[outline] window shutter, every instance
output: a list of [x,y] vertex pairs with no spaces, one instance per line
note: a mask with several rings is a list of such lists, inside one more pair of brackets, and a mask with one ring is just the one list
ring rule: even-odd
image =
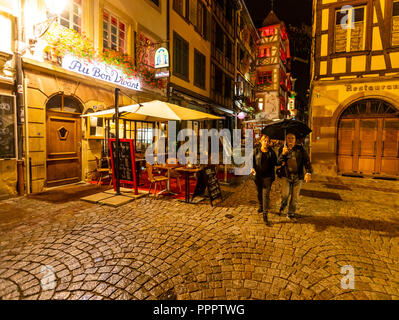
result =
[[197,26],[197,0],[190,0],[189,3],[189,19],[191,23],[195,26]]
[[211,30],[212,18],[211,14],[207,9],[206,11],[206,25],[205,29],[206,37],[205,35],[206,40],[210,41],[211,39]]
[[399,1],[395,1],[393,4],[393,8],[392,27],[392,46],[399,46]]

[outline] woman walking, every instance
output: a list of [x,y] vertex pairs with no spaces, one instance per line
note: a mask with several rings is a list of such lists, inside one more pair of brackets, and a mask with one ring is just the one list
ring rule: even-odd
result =
[[260,139],[260,147],[255,148],[254,152],[253,161],[253,168],[251,172],[255,177],[255,183],[257,187],[258,196],[259,204],[259,208],[258,212],[263,214],[263,218],[265,223],[269,226],[268,217],[268,212],[270,205],[270,193],[272,184],[275,179],[275,167],[277,163],[277,157],[274,151],[270,145],[270,139],[267,135],[262,135]]

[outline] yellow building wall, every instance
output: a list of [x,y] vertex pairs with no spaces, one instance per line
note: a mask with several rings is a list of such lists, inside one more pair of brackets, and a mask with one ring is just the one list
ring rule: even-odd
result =
[[[171,63],[171,82],[177,85],[204,96],[206,97],[210,97],[210,72],[211,42],[203,39],[201,35],[195,31],[193,26],[188,24],[173,8],[173,1],[170,1],[170,12],[171,32],[170,41]],[[182,38],[189,43],[189,82],[173,75],[173,30]],[[194,85],[194,49],[196,49],[206,57],[205,90]]]
[[399,81],[394,79],[380,81],[376,78],[362,81],[357,80],[336,82],[330,81],[327,83],[317,82],[313,90],[311,106],[312,121],[311,147],[312,161],[316,173],[321,173],[324,175],[336,175],[337,171],[336,155],[337,147],[337,129],[335,121],[337,114],[337,109],[347,107],[354,102],[359,100],[371,98],[384,100],[399,108]]

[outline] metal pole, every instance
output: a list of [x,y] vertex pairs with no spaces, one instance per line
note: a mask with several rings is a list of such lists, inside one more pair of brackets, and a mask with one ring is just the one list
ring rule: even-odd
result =
[[116,142],[116,156],[114,160],[115,164],[114,168],[115,172],[116,194],[120,196],[120,183],[119,170],[120,163],[119,142],[119,112],[118,108],[119,100],[119,95],[120,89],[116,87],[115,92],[115,122]]

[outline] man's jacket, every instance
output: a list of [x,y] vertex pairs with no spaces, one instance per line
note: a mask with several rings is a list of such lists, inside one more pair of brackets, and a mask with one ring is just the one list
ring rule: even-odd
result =
[[[313,170],[311,165],[309,156],[305,149],[300,145],[295,145],[291,152],[295,152],[296,162],[297,160],[298,178],[303,181],[305,173],[304,168],[306,172],[311,174]],[[281,175],[283,177],[289,177],[289,173],[287,163],[289,154],[285,155],[282,155],[283,147],[280,146],[278,159],[277,164],[278,166],[282,166]]]
[[256,176],[255,179],[258,180],[262,178],[264,178],[271,177],[273,181],[275,178],[275,167],[277,163],[277,157],[274,151],[271,147],[269,147],[263,162],[262,164],[262,157],[263,151],[262,153],[261,148],[256,148],[254,149],[253,160],[253,165],[256,172]]

